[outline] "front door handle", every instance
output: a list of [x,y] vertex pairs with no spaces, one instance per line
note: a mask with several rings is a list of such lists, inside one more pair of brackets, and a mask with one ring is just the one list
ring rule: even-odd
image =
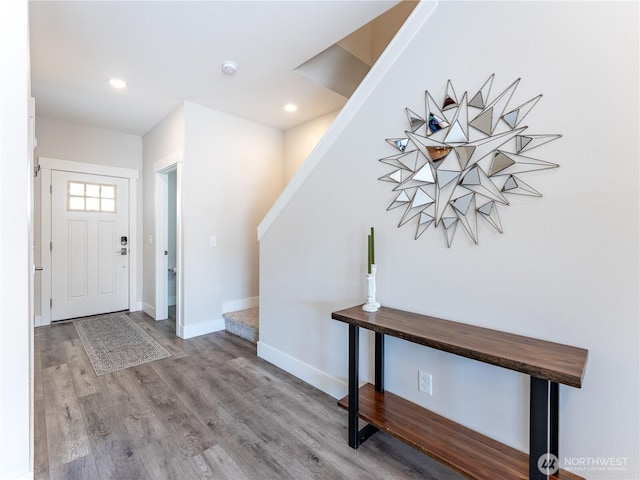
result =
[[124,247],[114,253],[122,255],[127,255],[128,252],[126,247]]

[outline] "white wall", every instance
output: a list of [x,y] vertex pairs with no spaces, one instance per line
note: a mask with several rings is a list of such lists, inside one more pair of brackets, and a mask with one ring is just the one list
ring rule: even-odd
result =
[[[411,40],[405,51],[380,60],[369,75],[383,77],[371,92],[356,92],[351,101],[366,99],[356,112],[347,104],[339,116],[354,115],[343,131],[326,135],[335,138],[320,160],[299,191],[286,193],[291,200],[273,223],[261,224],[260,262],[261,322],[259,354],[336,396],[346,393],[347,361],[347,326],[329,318],[332,311],[365,301],[366,235],[369,226],[377,227],[378,295],[384,305],[588,348],[590,353],[583,389],[560,387],[560,453],[563,458],[626,457],[625,471],[577,472],[591,479],[638,479],[639,318],[638,37],[638,4],[630,2],[441,2],[427,20],[430,3],[420,4],[396,41]],[[395,152],[383,139],[401,136],[408,127],[404,107],[423,113],[425,88],[442,98],[448,78],[461,96],[464,89],[474,93],[495,72],[494,95],[519,77],[523,78],[511,104],[516,106],[541,93],[545,95],[526,119],[532,133],[561,133],[564,137],[530,153],[561,165],[559,169],[525,175],[525,180],[544,194],[544,198],[518,197],[500,211],[504,230],[502,236],[481,222],[477,247],[459,230],[450,249],[445,246],[442,233],[431,228],[416,242],[414,227],[396,228],[402,212],[385,210],[394,197],[389,184],[376,180],[390,169],[376,160]],[[528,381],[526,376],[389,338],[386,369],[387,389],[517,448],[528,451]],[[419,367],[433,373],[434,396],[418,393],[416,377]],[[364,338],[364,357],[371,345],[371,336]],[[372,364],[363,365],[363,374],[371,376]]]
[[[210,332],[225,327],[222,318],[223,306],[247,303],[258,296],[258,245],[255,234],[258,223],[282,190],[284,184],[283,155],[283,136],[281,131],[191,103],[187,101],[144,136],[144,178],[145,200],[144,225],[145,237],[144,270],[144,302],[146,311],[153,313],[155,306],[155,272],[153,248],[147,241],[154,233],[153,163],[176,152],[183,152],[182,189],[183,266],[184,290],[183,306],[184,318],[184,336],[189,337]],[[209,239],[216,236],[217,246],[211,248]]]
[[[137,248],[138,253],[142,251],[142,202],[143,198],[142,183],[142,138],[138,136],[58,119],[40,116],[36,117],[37,156],[100,165],[138,170],[140,174],[139,180],[131,179],[138,182],[138,197],[136,203],[138,207],[136,223],[138,233],[137,244],[131,248]],[[137,295],[132,301],[133,308],[140,308],[142,297],[142,255],[137,255]],[[38,187],[34,193],[37,208],[35,221],[38,226],[36,233],[37,257],[39,257],[40,249],[39,225],[40,221],[40,191]],[[36,296],[36,304],[39,312],[39,302]],[[37,293],[41,287],[37,285]],[[40,280],[38,275],[36,281]]]
[[45,157],[132,169],[141,169],[142,161],[142,140],[140,136],[120,132],[38,115],[36,120],[36,131],[38,142],[37,155]]
[[323,136],[337,116],[340,111],[334,111],[312,120],[286,130],[284,133],[284,160],[285,182],[289,182],[293,177]]
[[[185,147],[183,180],[185,187],[183,191],[184,263],[184,307],[185,329],[193,332],[206,333],[213,324],[220,321],[224,303],[231,304],[258,296],[258,245],[255,229],[283,188],[283,140],[281,131],[217,111],[185,102]],[[209,246],[211,235],[217,238],[217,247]]]
[[30,369],[32,354],[30,350],[29,287],[29,229],[30,213],[29,184],[31,177],[28,147],[28,109],[29,87],[28,10],[26,0],[0,3],[0,69],[3,73],[0,77],[0,479],[25,479],[32,478],[32,466],[30,462]]
[[153,317],[155,316],[155,231],[154,210],[155,206],[154,193],[154,179],[153,164],[177,152],[182,152],[184,148],[184,107],[181,105],[143,136],[143,236],[143,310]]

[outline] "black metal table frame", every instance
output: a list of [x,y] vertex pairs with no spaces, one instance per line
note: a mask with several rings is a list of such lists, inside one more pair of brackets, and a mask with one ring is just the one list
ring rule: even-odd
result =
[[[559,431],[559,385],[555,382],[530,376],[530,427],[529,480],[545,480],[549,477],[544,470],[554,472],[559,466],[547,461],[541,470],[537,461],[543,456],[551,458],[551,462],[558,461]],[[348,442],[350,447],[356,449],[372,435],[379,430],[375,427],[369,424],[360,429],[358,412],[359,398],[359,326],[349,323],[348,424]],[[375,373],[374,386],[376,391],[384,393],[384,333],[375,331]]]

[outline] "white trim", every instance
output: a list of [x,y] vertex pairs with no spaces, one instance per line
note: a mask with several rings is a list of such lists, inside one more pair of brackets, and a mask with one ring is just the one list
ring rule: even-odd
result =
[[181,335],[177,335],[181,337],[181,338],[186,339],[221,331],[225,329],[225,322],[223,318],[208,321],[190,325],[184,325],[182,329]]
[[130,302],[130,311],[133,312],[141,311],[142,309],[142,302],[138,301],[136,302]]
[[[166,257],[163,252],[167,249],[166,243],[167,237],[166,211],[168,191],[167,172],[175,168],[176,172],[176,295],[175,303],[176,307],[176,335],[182,338],[190,338],[185,336],[184,313],[183,228],[182,201],[183,191],[183,155],[182,151],[177,151],[153,163],[154,181],[154,201],[155,265],[155,304],[153,317],[157,320],[168,318],[168,286]],[[201,335],[198,333],[190,336]]]
[[43,157],[39,157],[39,164],[42,169],[47,169],[83,173],[117,177],[135,179],[139,178],[139,170],[125,168],[94,164]]
[[51,321],[51,309],[49,303],[52,294],[51,275],[51,252],[49,248],[49,244],[52,235],[51,228],[51,201],[50,197],[51,175],[51,168],[41,168],[40,172],[41,178],[40,182],[41,190],[40,201],[42,207],[46,205],[50,206],[48,208],[41,208],[41,216],[40,220],[41,224],[41,264],[43,268],[41,272],[41,284],[40,297],[41,309],[40,326],[50,325]]
[[257,307],[259,306],[259,296],[247,298],[227,301],[222,303],[222,312],[225,313],[241,310]]
[[41,277],[41,313],[40,322],[41,326],[51,324],[51,310],[48,302],[51,297],[51,252],[47,246],[51,239],[51,199],[50,190],[52,170],[115,177],[128,179],[129,189],[129,291],[128,307],[132,311],[140,310],[140,303],[137,297],[137,266],[138,253],[135,247],[137,243],[138,209],[137,199],[139,170],[43,157],[38,157],[41,179],[41,205],[50,207],[41,209],[41,250],[43,271]]
[[277,219],[343,131],[350,123],[353,117],[362,107],[369,95],[394,65],[396,60],[421,29],[437,6],[437,2],[419,2],[409,17],[359,86],[337,116],[333,123],[287,186],[258,226],[257,231],[258,240],[261,240]]
[[[35,392],[34,381],[35,377],[34,370],[34,328],[36,324],[35,305],[35,287],[36,283],[35,278],[35,247],[36,243],[35,234],[35,194],[36,182],[33,175],[36,143],[35,134],[35,97],[29,96],[28,153],[27,183],[28,187],[28,213],[29,217],[28,226],[28,238],[29,242],[28,255],[28,263],[30,267],[29,284],[29,319],[33,321],[33,327],[29,328],[29,438],[29,465],[34,465],[34,434],[35,412],[34,402]],[[29,476],[33,477],[33,472],[29,471]]]
[[167,217],[168,178],[165,173],[157,171],[154,166],[154,206],[155,266],[155,314],[154,319],[157,321],[168,319],[168,307],[167,303],[168,287],[168,281],[166,273],[168,266],[168,257],[164,252],[168,250],[167,241],[168,236]]
[[182,151],[176,151],[168,155],[153,163],[153,172],[156,173],[162,172],[171,168],[183,160],[183,156]]
[[295,358],[284,352],[264,343],[263,341],[259,341],[257,347],[257,355],[267,361],[299,378],[326,393],[337,399],[341,398],[346,395],[348,391],[348,387],[347,383]]
[[35,315],[34,318],[34,327],[37,327],[44,326],[44,324],[42,320],[42,316],[40,315]]

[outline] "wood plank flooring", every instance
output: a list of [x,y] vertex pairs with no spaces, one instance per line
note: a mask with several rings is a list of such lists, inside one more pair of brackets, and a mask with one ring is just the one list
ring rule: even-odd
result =
[[172,321],[156,322],[145,314],[136,312],[126,314],[172,353],[172,357],[102,376],[96,376],[72,323],[37,328],[35,332],[35,480],[173,480],[222,479],[226,480],[311,479],[394,479],[459,480],[463,478],[443,465],[379,431],[356,451],[347,446],[347,416],[333,398],[257,357],[255,345],[225,331],[186,340],[174,336],[175,325]]

